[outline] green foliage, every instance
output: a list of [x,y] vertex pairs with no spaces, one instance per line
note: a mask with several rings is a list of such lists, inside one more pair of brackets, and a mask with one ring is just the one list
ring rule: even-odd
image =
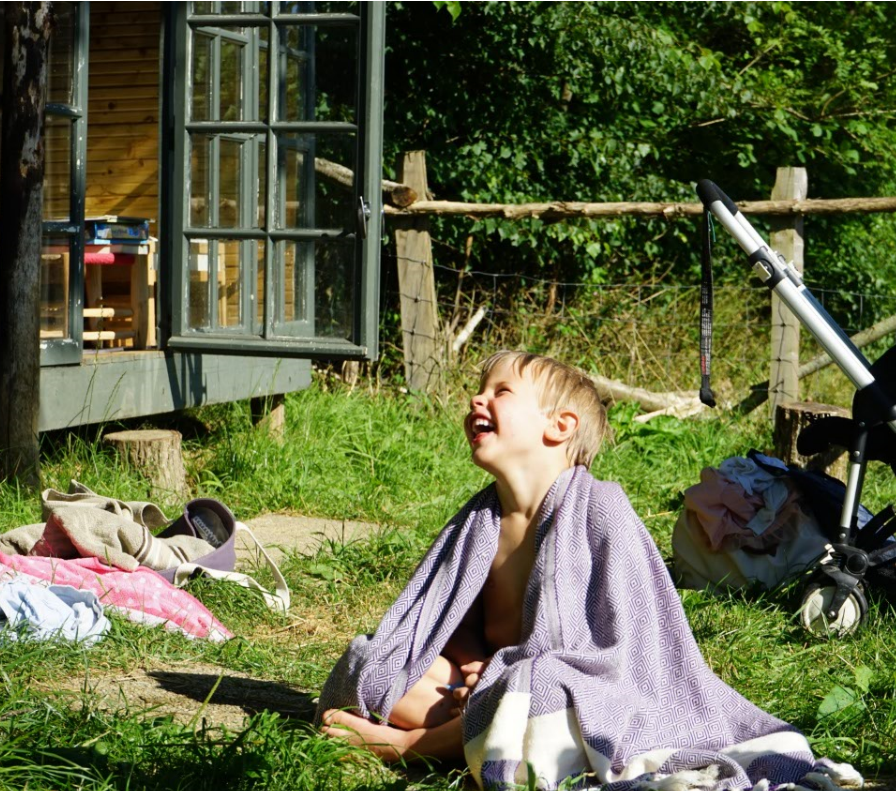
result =
[[[693,201],[692,182],[711,177],[736,199],[768,199],[779,166],[808,166],[811,195],[826,198],[891,194],[896,186],[890,165],[896,152],[894,58],[896,43],[896,7],[887,3],[693,2],[466,3],[461,14],[451,17],[430,3],[391,3],[387,26],[386,164],[395,162],[401,150],[427,150],[430,186],[440,198],[488,202],[565,201]],[[676,281],[691,282],[697,270],[697,228],[687,222],[636,219],[560,222],[492,220],[437,222],[443,257],[464,249],[463,238],[472,233],[478,270],[535,274],[596,283],[670,275]],[[896,276],[892,254],[896,225],[889,216],[869,220],[810,219],[807,269],[821,286],[891,289]],[[732,264],[731,272],[746,280],[747,268]]]

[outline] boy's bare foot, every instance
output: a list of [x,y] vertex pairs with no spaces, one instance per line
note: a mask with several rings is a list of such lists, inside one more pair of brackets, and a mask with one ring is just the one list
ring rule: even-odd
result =
[[341,738],[354,745],[365,748],[387,762],[401,761],[409,748],[407,731],[376,723],[348,712],[334,709],[326,711],[322,716],[323,725],[320,731],[330,737]]
[[348,712],[340,710],[327,710],[323,716],[322,733],[333,738],[343,738],[351,744],[365,748],[387,762],[407,761],[428,758],[456,760],[464,758],[460,717],[456,717],[438,726],[405,730],[373,722]]

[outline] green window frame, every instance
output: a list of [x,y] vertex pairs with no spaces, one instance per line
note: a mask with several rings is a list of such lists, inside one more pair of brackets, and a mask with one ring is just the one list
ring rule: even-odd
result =
[[[42,226],[42,245],[45,251],[68,250],[62,260],[67,269],[61,282],[68,284],[65,293],[54,295],[56,301],[66,305],[60,338],[41,337],[41,366],[80,363],[83,348],[84,236],[87,136],[87,90],[89,23],[90,4],[86,2],[55,3],[57,15],[65,12],[69,26],[58,26],[51,36],[49,63],[49,94],[45,109],[45,127],[54,126],[69,137],[68,174],[68,218],[44,219]],[[42,310],[51,302],[50,289],[55,287],[42,278],[41,287]],[[45,202],[47,198],[48,178],[59,177],[63,174],[45,172]],[[57,95],[60,86],[68,96]],[[47,128],[46,139],[50,139],[52,132]],[[71,36],[69,40],[62,41],[61,35]]]
[[[166,74],[172,150],[163,154],[163,217],[169,265],[161,270],[170,303],[160,316],[163,341],[169,348],[282,356],[376,358],[381,214],[382,90],[385,11],[381,3],[241,2],[170,3]],[[350,79],[342,83],[354,100],[331,105],[318,89],[320,68],[339,69],[344,62]],[[331,158],[355,174],[350,187],[326,181],[317,172],[318,164]]]

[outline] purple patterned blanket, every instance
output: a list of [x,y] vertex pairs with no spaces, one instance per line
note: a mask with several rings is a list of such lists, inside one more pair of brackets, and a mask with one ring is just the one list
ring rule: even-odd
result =
[[[533,771],[541,788],[554,789],[566,778],[589,773],[586,783],[622,790],[649,783],[656,789],[664,777],[704,769],[696,785],[719,790],[797,782],[811,772],[826,771],[813,757],[806,740],[796,729],[757,708],[715,676],[706,664],[693,637],[676,591],[655,545],[618,484],[596,481],[583,466],[562,474],[546,497],[536,535],[537,556],[525,596],[522,644],[497,651],[463,712],[464,753],[478,783],[485,788],[524,783]],[[436,658],[484,585],[497,545],[501,513],[493,485],[476,495],[442,531],[373,636],[356,637],[332,672],[322,692],[318,711],[342,707],[387,718],[392,708]]]

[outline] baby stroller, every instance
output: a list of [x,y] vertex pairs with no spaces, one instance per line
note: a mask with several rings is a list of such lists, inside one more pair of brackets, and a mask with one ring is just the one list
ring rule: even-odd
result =
[[701,370],[703,377],[700,399],[712,407],[715,403],[709,385],[710,341],[712,302],[711,292],[709,214],[716,218],[743,248],[760,280],[781,299],[855,386],[851,418],[829,417],[820,419],[799,434],[797,450],[808,456],[838,446],[848,450],[848,474],[845,488],[837,499],[843,501],[838,520],[831,520],[826,536],[830,541],[827,554],[820,559],[802,593],[799,617],[804,628],[819,634],[845,635],[858,628],[869,611],[865,591],[870,586],[879,586],[885,591],[896,591],[896,513],[890,504],[860,524],[861,496],[867,462],[880,461],[889,464],[896,475],[896,347],[891,348],[872,365],[806,288],[797,270],[763,240],[732,201],[711,181],[701,180],[696,189],[704,208],[704,286],[701,302]]

